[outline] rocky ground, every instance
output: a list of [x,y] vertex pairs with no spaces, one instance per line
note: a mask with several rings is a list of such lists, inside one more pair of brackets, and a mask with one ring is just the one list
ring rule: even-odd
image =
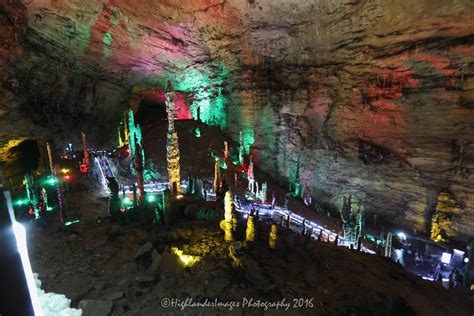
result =
[[[306,239],[280,230],[277,250],[271,250],[268,246],[269,226],[257,222],[256,241],[248,248],[244,247],[245,225],[241,220],[235,234],[235,256],[242,264],[237,266],[229,254],[229,243],[225,242],[217,220],[196,220],[178,217],[171,226],[144,224],[140,220],[118,223],[102,217],[106,214],[106,204],[102,196],[94,196],[94,185],[84,178],[77,185],[72,187],[69,200],[78,209],[73,215],[82,222],[66,226],[54,225],[42,226],[37,222],[28,226],[30,255],[34,272],[38,272],[45,290],[64,294],[73,300],[73,306],[83,307],[84,315],[155,315],[195,314],[200,315],[232,314],[239,315],[264,314],[264,308],[248,307],[249,300],[275,303],[284,299],[291,304],[288,310],[271,308],[266,312],[277,314],[306,315],[471,315],[474,310],[474,301],[462,289],[448,290],[438,284],[425,281],[408,273],[400,266],[384,258],[336,247],[331,244]],[[216,308],[164,307],[167,298],[184,300],[192,298],[194,302],[215,301],[240,303],[240,307],[229,311],[229,307]],[[184,267],[178,256],[170,252],[175,246],[185,254],[199,256],[200,260],[190,267]],[[221,204],[209,204],[218,211],[222,212]],[[185,200],[184,204],[195,202]],[[244,301],[248,306],[242,308]]]

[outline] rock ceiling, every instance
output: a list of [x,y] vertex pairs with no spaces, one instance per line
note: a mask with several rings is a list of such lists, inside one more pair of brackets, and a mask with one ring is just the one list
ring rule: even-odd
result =
[[[450,190],[464,209],[454,221],[454,231],[460,236],[474,235],[474,188],[472,172],[474,165],[474,2],[467,0],[352,0],[290,1],[226,0],[222,1],[200,0],[176,1],[133,0],[87,1],[32,0],[12,1],[3,0],[0,4],[0,74],[3,84],[0,88],[0,131],[2,147],[10,140],[28,137],[64,140],[64,135],[79,135],[79,130],[86,130],[97,144],[110,143],[117,121],[137,90],[160,89],[170,78],[178,90],[186,94],[194,116],[199,106],[204,122],[221,126],[235,138],[242,129],[248,146],[252,143],[254,157],[261,169],[284,181],[292,181],[299,160],[302,182],[313,195],[319,196],[330,205],[337,206],[343,194],[359,195],[369,211],[387,216],[408,227],[426,231],[439,191]],[[111,130],[107,140],[100,139],[95,130]]]

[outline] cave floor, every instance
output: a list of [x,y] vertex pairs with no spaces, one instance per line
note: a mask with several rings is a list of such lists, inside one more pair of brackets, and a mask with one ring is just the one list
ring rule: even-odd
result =
[[[68,200],[68,220],[76,219],[80,221],[67,226],[56,224],[54,217],[48,226],[38,221],[28,224],[30,254],[33,270],[38,273],[45,290],[64,294],[72,300],[73,306],[84,308],[84,315],[89,315],[90,310],[104,310],[112,315],[174,315],[178,314],[217,315],[227,313],[238,315],[260,315],[265,312],[264,307],[257,308],[256,302],[285,303],[277,310],[274,305],[267,310],[269,314],[313,315],[471,315],[474,308],[473,295],[463,288],[447,290],[440,284],[422,280],[387,258],[365,254],[323,242],[308,239],[285,230],[280,231],[276,251],[268,248],[269,226],[257,221],[255,242],[247,248],[240,242],[235,242],[236,256],[242,265],[237,265],[229,255],[229,244],[225,242],[217,220],[200,220],[180,217],[167,227],[163,225],[151,225],[150,214],[132,216],[122,222],[114,222],[107,218],[107,200],[97,183],[87,177],[79,175],[69,189]],[[213,162],[208,152],[208,146],[193,146],[193,138],[181,137],[183,130],[193,134],[193,128],[184,123],[177,126],[180,133],[183,174],[196,170],[199,176],[210,178]],[[191,302],[217,301],[234,305],[232,312],[229,306],[217,308],[165,307],[166,298]],[[198,256],[199,260],[191,267],[184,267],[178,256],[171,252],[174,247],[189,255]],[[213,208],[223,213],[221,203],[186,200],[180,203]],[[234,236],[235,240],[245,240],[245,221],[240,221]],[[162,159],[164,150],[145,148],[156,162]],[[308,208],[305,212],[311,213],[318,220],[326,218]],[[164,135],[153,128],[147,131],[148,135]],[[208,134],[219,145],[224,141]],[[330,218],[326,225],[337,225]],[[279,187],[269,183],[270,191]]]
[[[358,315],[467,315],[474,309],[474,303],[468,300],[464,289],[447,290],[439,284],[425,281],[409,273],[400,266],[385,258],[360,253],[326,243],[311,240],[282,231],[280,236],[278,249],[273,251],[267,247],[268,225],[257,224],[256,240],[250,249],[237,248],[237,256],[244,264],[244,268],[232,266],[233,260],[229,258],[229,250],[217,221],[179,219],[168,228],[160,225],[149,225],[136,222],[115,223],[105,219],[99,221],[85,215],[82,221],[65,227],[53,225],[47,227],[29,226],[29,241],[33,270],[38,272],[46,290],[64,294],[73,300],[74,306],[85,299],[95,309],[102,303],[111,307],[113,315],[136,315],[181,314],[180,308],[164,308],[160,305],[163,298],[193,299],[200,302],[207,298],[224,302],[243,302],[244,298],[265,301],[276,302],[284,298],[292,304],[294,299],[312,299],[313,307],[303,308],[290,307],[287,312],[291,314],[305,314],[338,315],[354,313]],[[183,268],[176,256],[167,253],[175,246],[186,254],[200,256],[200,260],[193,266]],[[82,213],[93,212],[94,206],[104,202],[100,197],[94,197],[92,193],[88,201],[84,200]],[[216,314],[228,311],[224,308],[219,311],[213,308],[205,310],[187,308],[187,314]],[[238,310],[235,314],[260,314],[262,309],[247,308]],[[242,240],[245,228],[238,226],[235,240]],[[88,187],[86,180],[82,188]]]

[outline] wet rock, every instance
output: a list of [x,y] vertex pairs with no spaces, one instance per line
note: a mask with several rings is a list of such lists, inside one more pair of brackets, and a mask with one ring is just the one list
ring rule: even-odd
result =
[[[93,285],[89,278],[83,274],[73,273],[72,277],[68,277],[67,280],[61,281],[64,282],[64,289],[62,294],[64,294],[72,300],[77,300],[83,297],[89,290],[93,288]],[[66,272],[64,275],[68,275]]]
[[123,272],[129,274],[127,273],[132,273],[136,272],[137,268],[137,266],[136,262],[129,262],[125,264],[124,264],[122,268],[122,270]]
[[244,276],[246,280],[253,284],[257,286],[259,286],[266,283],[267,282],[265,278],[262,274],[261,270],[257,262],[254,260],[250,258],[246,258],[245,261],[245,272]]
[[70,234],[67,238],[67,241],[71,243],[73,243],[77,241],[78,241],[78,235],[77,235],[73,233],[74,234]]
[[304,278],[305,283],[309,286],[312,287],[316,287],[318,283],[317,282],[317,275],[315,270],[314,269],[310,269],[306,271]]
[[154,248],[152,243],[150,242],[146,242],[145,244],[140,247],[137,251],[135,255],[135,258],[137,258],[149,252]]
[[177,255],[166,252],[162,254],[162,260],[160,265],[159,270],[161,274],[167,277],[175,277],[180,275],[183,271],[183,267],[179,258]]
[[143,275],[135,278],[135,282],[137,282],[141,284],[146,286],[150,286],[156,283],[156,277],[148,275]]
[[113,292],[102,296],[101,300],[112,301],[117,300],[123,297],[124,293],[123,291],[116,291],[118,292]]
[[108,300],[83,300],[79,303],[78,307],[82,309],[82,315],[85,316],[108,316],[111,311],[113,306],[113,302]]
[[208,283],[207,288],[207,295],[211,297],[215,296],[222,292],[223,289],[231,283],[228,279],[224,278],[220,278],[213,279]]
[[96,282],[95,282],[93,287],[95,288],[93,289],[99,290],[99,291],[103,289],[105,285],[105,282],[103,281],[98,281]]
[[142,230],[138,230],[136,233],[136,239],[138,244],[143,244],[150,240],[150,234],[147,232]]
[[112,226],[109,231],[107,236],[108,240],[114,240],[118,238],[119,236],[123,235],[123,231],[121,227],[117,225],[116,226]]
[[161,264],[162,260],[162,256],[155,250],[153,249],[151,253],[151,258],[152,262],[148,269],[146,271],[147,274],[152,274],[156,273]]

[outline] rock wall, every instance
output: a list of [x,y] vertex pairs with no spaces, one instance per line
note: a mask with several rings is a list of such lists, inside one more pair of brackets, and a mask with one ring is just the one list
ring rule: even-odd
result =
[[352,194],[364,203],[367,214],[376,213],[397,224],[429,233],[430,219],[439,193],[445,189],[452,193],[462,210],[452,218],[454,235],[461,240],[474,235],[474,183],[472,173],[474,161],[474,56],[474,4],[468,0],[327,0],[323,1],[279,0],[202,0],[184,1],[120,0],[92,1],[25,0],[0,2],[2,47],[0,105],[0,131],[2,148],[8,140],[28,137],[64,140],[65,136],[79,139],[79,130],[85,130],[96,144],[111,143],[118,119],[133,97],[133,90],[163,88],[167,80],[172,80],[176,89],[186,93],[194,118],[199,107],[203,121],[226,129],[237,141],[239,131],[243,129],[246,146],[252,144],[252,153],[259,168],[285,183],[295,178],[296,166],[300,161],[301,181],[318,201],[331,210],[341,206],[342,194]]

